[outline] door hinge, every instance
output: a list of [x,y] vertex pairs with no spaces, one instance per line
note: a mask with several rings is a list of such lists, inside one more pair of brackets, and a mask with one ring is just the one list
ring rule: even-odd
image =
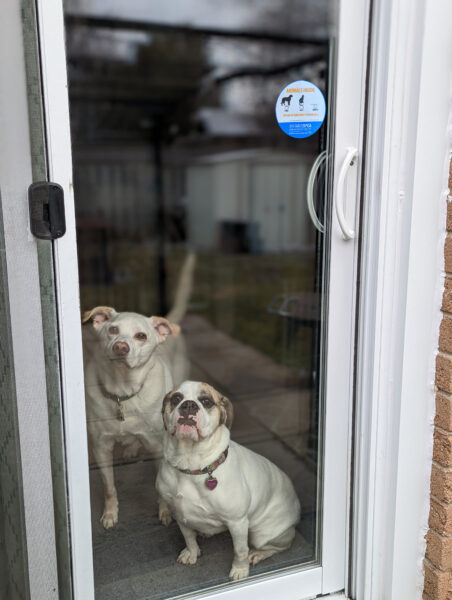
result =
[[30,185],[28,189],[30,224],[32,234],[39,239],[52,240],[62,237],[66,231],[64,199],[64,192],[62,187],[58,184],[51,182],[37,182]]

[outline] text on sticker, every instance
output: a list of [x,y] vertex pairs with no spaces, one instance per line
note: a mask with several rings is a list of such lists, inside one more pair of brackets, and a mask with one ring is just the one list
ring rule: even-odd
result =
[[287,88],[286,91],[286,93],[306,93],[313,92],[316,90],[313,88]]

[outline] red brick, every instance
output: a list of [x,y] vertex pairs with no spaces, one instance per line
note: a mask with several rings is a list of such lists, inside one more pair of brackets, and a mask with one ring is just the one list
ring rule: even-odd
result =
[[439,349],[445,352],[452,353],[452,317],[444,313],[441,323],[440,327],[439,344]]
[[442,354],[438,354],[436,360],[436,376],[435,383],[439,389],[452,394],[452,357],[447,356]]
[[451,234],[448,233],[446,237],[444,249],[444,268],[447,274],[448,273],[452,273],[452,239]]
[[443,429],[448,431],[452,431],[452,396],[447,396],[443,393],[438,393],[436,396],[436,408],[435,425]]
[[[452,231],[452,200],[448,199],[447,204],[447,216],[446,227],[448,231]],[[452,195],[452,189],[449,182],[450,195],[451,193]]]
[[442,303],[442,310],[449,313],[452,313],[452,277],[446,277],[444,283],[444,289]]
[[427,543],[426,558],[437,568],[445,571],[452,568],[452,537],[444,537],[430,530],[429,530],[426,536]]
[[436,568],[430,563],[426,561],[424,564],[424,594],[429,598],[437,600],[446,600],[450,591],[450,587],[452,582],[451,577],[451,571],[442,571]]
[[431,497],[431,502],[429,520],[429,526],[431,529],[444,536],[452,536],[452,505],[441,502],[435,498]]
[[433,459],[435,461],[444,467],[452,467],[452,435],[435,428],[434,436]]
[[435,464],[432,465],[431,480],[431,494],[441,501],[447,503],[452,503],[452,470],[447,470]]

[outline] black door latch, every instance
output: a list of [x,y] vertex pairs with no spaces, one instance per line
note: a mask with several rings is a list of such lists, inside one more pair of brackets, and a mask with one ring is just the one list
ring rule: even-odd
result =
[[58,184],[51,182],[36,182],[29,186],[28,191],[30,222],[31,231],[34,236],[40,239],[51,240],[62,237],[66,231],[64,200],[64,192],[62,187]]

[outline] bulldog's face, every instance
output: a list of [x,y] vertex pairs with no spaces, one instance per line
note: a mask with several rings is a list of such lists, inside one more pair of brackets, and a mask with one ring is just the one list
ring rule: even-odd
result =
[[111,307],[97,307],[83,314],[82,322],[87,323],[87,327],[92,327],[94,333],[106,358],[114,364],[122,364],[132,369],[144,365],[152,355],[157,345],[165,341],[168,335],[178,333],[179,328],[162,317],[148,317],[135,313],[124,312],[118,313]]
[[233,412],[232,405],[229,400],[208,384],[200,382],[185,381],[177,388],[168,393],[163,401],[162,412],[165,427],[169,434],[178,438],[187,438],[196,442],[209,437],[221,424],[225,424],[230,430],[232,424]]

